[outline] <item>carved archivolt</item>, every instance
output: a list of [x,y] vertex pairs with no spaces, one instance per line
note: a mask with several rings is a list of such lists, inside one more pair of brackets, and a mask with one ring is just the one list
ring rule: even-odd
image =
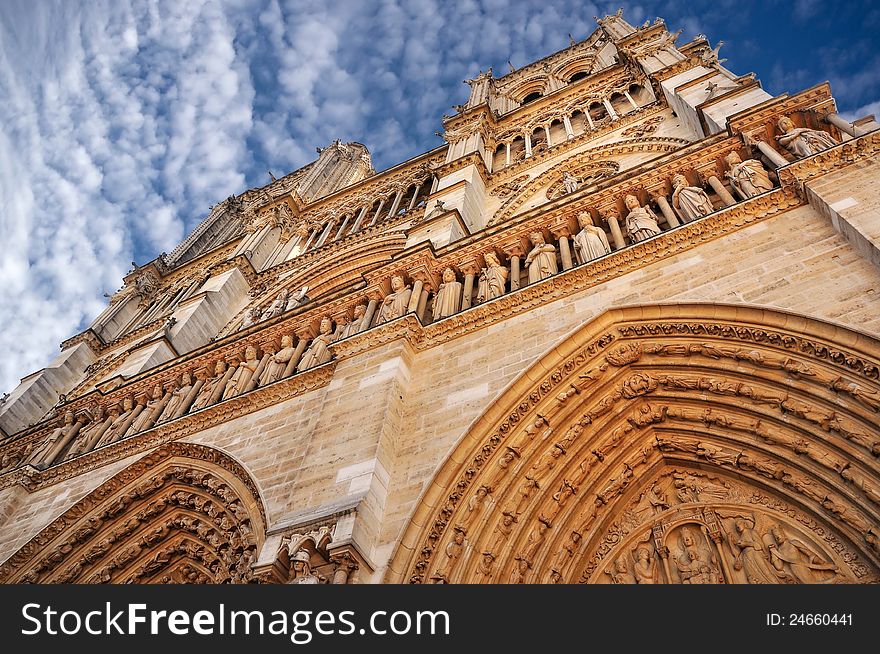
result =
[[47,526],[0,567],[0,583],[246,583],[253,579],[252,565],[265,537],[265,516],[256,486],[241,465],[215,449],[187,443],[173,443],[158,449],[112,477]]
[[765,310],[714,305],[640,307],[610,311],[572,335],[528,371],[477,420],[444,464],[420,501],[389,568],[388,581],[498,583],[862,583],[880,580],[880,341],[800,316]]

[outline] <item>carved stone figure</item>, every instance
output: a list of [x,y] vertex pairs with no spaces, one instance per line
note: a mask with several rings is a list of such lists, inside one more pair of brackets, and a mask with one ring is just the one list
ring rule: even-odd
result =
[[578,190],[579,183],[578,179],[567,171],[566,170],[563,174],[562,182],[565,189],[565,193],[568,194],[573,193]]
[[250,327],[260,321],[262,313],[259,307],[252,307],[247,311],[239,329],[242,330]]
[[491,575],[496,556],[490,551],[484,551],[481,556],[478,566],[478,570],[482,575],[487,576]]
[[67,444],[76,437],[83,423],[82,419],[77,420],[72,411],[66,411],[64,415],[64,421],[63,425],[54,430],[42,445],[32,452],[29,461],[34,465],[38,467],[43,467],[51,465]]
[[611,249],[604,230],[593,224],[591,214],[587,212],[580,212],[577,217],[581,230],[572,239],[578,262],[582,264],[610,253]]
[[737,152],[732,152],[725,157],[728,167],[726,176],[737,193],[744,200],[755,196],[773,189],[773,185],[767,172],[759,160],[753,159],[742,160]]
[[216,361],[214,373],[214,377],[206,380],[198,394],[190,410],[193,412],[208,406],[218,400],[227,379],[229,371],[226,363],[223,359]]
[[501,265],[495,253],[491,252],[485,254],[486,267],[481,269],[478,282],[478,286],[477,303],[482,303],[502,296],[505,292],[505,285],[509,272],[506,267]]
[[457,281],[455,272],[452,268],[448,267],[443,272],[442,281],[434,298],[433,311],[434,320],[450,316],[458,312],[461,306],[463,284]]
[[135,407],[133,397],[129,396],[123,399],[122,411],[119,410],[118,405],[112,406],[110,410],[110,417],[113,419],[96,446],[99,447],[116,441],[122,438],[142,408],[142,405]]
[[311,342],[309,346],[306,350],[297,366],[297,371],[300,372],[325,363],[331,360],[332,354],[329,349],[329,346],[332,342],[332,332],[333,328],[331,319],[325,316],[321,321],[319,333]]
[[288,584],[322,584],[326,583],[326,579],[312,571],[309,552],[305,549],[301,549],[293,556],[291,564],[292,566],[291,577]]
[[308,286],[304,286],[296,293],[290,296],[285,309],[287,311],[297,308],[308,302],[310,299],[307,295],[309,288]]
[[555,246],[545,243],[543,235],[539,232],[535,232],[530,235],[530,240],[534,246],[527,256],[524,263],[528,270],[529,284],[534,283],[550,277],[558,272]]
[[131,435],[149,429],[155,423],[165,406],[165,399],[161,386],[155,384],[150,399],[146,401],[136,420],[134,420],[129,431]]
[[686,177],[680,173],[673,176],[672,183],[674,190],[672,196],[672,203],[684,222],[689,222],[713,213],[714,209],[708,196],[702,188],[694,186],[689,186]]
[[636,559],[633,569],[633,575],[637,584],[653,584],[657,583],[657,566],[656,561],[649,550],[645,547],[640,547],[636,552]]
[[354,306],[353,319],[348,324],[345,331],[340,336],[341,339],[359,333],[367,328],[367,326],[365,318],[367,310],[367,305],[362,303]]
[[636,579],[629,569],[627,560],[623,554],[614,561],[612,568],[605,572],[611,577],[613,584],[626,584],[631,585],[637,583]]
[[730,535],[730,541],[734,549],[735,557],[733,566],[734,570],[742,570],[750,584],[776,584],[780,583],[779,577],[770,562],[764,550],[762,541],[755,529],[752,522],[744,518],[740,518],[735,521],[736,533]]
[[399,275],[394,275],[391,279],[391,284],[392,292],[384,298],[380,307],[376,324],[381,324],[403,316],[406,312],[411,298],[412,291],[410,285],[405,285],[403,277]]
[[827,132],[805,128],[797,128],[789,117],[783,116],[777,122],[778,129],[782,134],[776,137],[777,141],[798,159],[813,155],[823,150],[837,145],[837,141]]
[[824,560],[808,546],[800,540],[790,538],[781,524],[776,524],[770,528],[768,547],[772,563],[776,570],[786,575],[793,581],[800,583],[826,583],[834,580],[837,569],[835,565]]
[[240,362],[225,387],[223,392],[222,399],[225,400],[236,396],[246,391],[249,383],[251,379],[257,371],[260,363],[257,357],[257,348],[251,345],[246,347],[244,360]]
[[196,389],[196,383],[193,382],[192,375],[188,372],[183,372],[181,378],[180,383],[177,388],[173,390],[166,406],[157,422],[160,422],[176,418],[187,412],[189,405],[195,397]]
[[80,432],[68,452],[65,458],[71,458],[80,454],[91,450],[104,432],[109,426],[111,421],[107,416],[106,408],[102,405],[98,405],[92,412],[92,421],[84,428]]
[[516,563],[510,577],[509,582],[511,584],[520,584],[524,583],[525,577],[528,572],[531,568],[531,562],[526,558],[518,554],[515,558]]
[[633,195],[627,195],[624,200],[626,207],[630,210],[625,219],[625,226],[631,237],[634,242],[639,242],[661,233],[656,217],[650,209],[641,206],[637,197]]
[[683,527],[679,535],[680,547],[680,554],[673,560],[678,571],[682,584],[716,584],[723,583],[723,581],[716,556],[706,547],[701,547],[697,542],[692,529],[688,527]]
[[260,320],[267,320],[279,316],[285,311],[288,302],[289,292],[284,288],[276,297],[274,301],[268,306],[261,316]]
[[281,379],[287,366],[295,351],[292,342],[292,337],[289,335],[283,335],[281,341],[281,349],[274,353],[269,359],[261,375],[259,382],[259,387],[272,383]]

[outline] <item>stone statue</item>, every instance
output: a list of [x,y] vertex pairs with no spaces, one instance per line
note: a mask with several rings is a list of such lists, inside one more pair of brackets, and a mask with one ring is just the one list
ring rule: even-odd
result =
[[157,422],[162,422],[176,418],[186,413],[196,394],[198,392],[190,372],[182,372],[180,383],[172,392],[170,398]]
[[261,320],[262,313],[258,307],[252,307],[247,311],[239,329],[242,330],[249,328]]
[[689,186],[686,177],[680,173],[673,176],[672,183],[673,187],[672,204],[684,222],[689,222],[708,215],[714,211],[712,204],[706,193],[701,187]]
[[269,306],[262,314],[260,320],[267,320],[280,315],[285,311],[288,301],[289,292],[285,289],[283,289]]
[[348,324],[345,331],[340,336],[341,339],[359,333],[367,328],[366,320],[367,304],[359,304],[355,306],[353,319]]
[[312,571],[309,553],[304,549],[300,549],[292,559],[292,571],[290,581],[287,583],[294,584],[322,584],[326,583],[326,579]]
[[455,272],[452,268],[448,267],[443,271],[442,282],[438,289],[434,299],[433,310],[433,316],[434,320],[450,316],[458,312],[461,306],[463,284],[457,281]]
[[191,407],[190,411],[193,412],[204,408],[217,401],[228,378],[231,369],[228,370],[225,360],[219,359],[215,365],[214,377],[206,380]]
[[636,552],[636,559],[633,570],[633,575],[637,584],[655,584],[656,580],[657,568],[656,561],[646,547],[640,547]]
[[96,445],[98,447],[114,442],[122,438],[143,407],[139,405],[135,407],[133,397],[129,396],[123,399],[122,411],[117,405],[113,405],[110,409],[110,417],[112,421]]
[[281,349],[270,357],[263,371],[259,380],[259,386],[263,386],[277,381],[283,377],[285,370],[293,355],[295,350],[291,335],[283,335],[281,341]]
[[735,521],[736,533],[731,535],[730,541],[734,548],[735,557],[733,566],[734,570],[742,570],[750,584],[777,584],[781,581],[764,551],[763,544],[759,536],[753,527],[753,523],[746,519],[740,518]]
[[482,303],[502,296],[505,292],[505,285],[509,272],[507,268],[501,265],[495,252],[489,252],[484,255],[486,266],[481,269],[478,282],[478,286],[477,303]]
[[391,279],[391,284],[392,292],[384,298],[380,307],[376,324],[381,324],[393,320],[402,316],[406,313],[411,297],[412,291],[410,285],[405,285],[402,275],[394,275]]
[[777,571],[797,583],[826,583],[835,579],[836,566],[825,561],[800,540],[789,538],[781,524],[776,524],[770,528],[768,547],[772,564]]
[[593,224],[590,212],[580,212],[577,217],[581,230],[572,239],[578,262],[582,264],[610,253],[611,249],[605,233],[603,229]]
[[76,420],[73,411],[66,411],[64,415],[63,425],[54,430],[40,447],[33,451],[29,459],[31,464],[40,467],[46,467],[52,464],[67,444],[75,438],[83,424],[83,419]]
[[782,134],[776,137],[777,141],[798,159],[810,156],[837,144],[836,140],[827,132],[805,128],[797,128],[789,117],[783,116],[777,121],[777,126]]
[[625,198],[625,205],[630,211],[625,219],[625,225],[634,243],[642,241],[661,233],[656,217],[650,209],[641,206],[637,197],[633,195],[627,195]]
[[539,232],[533,232],[530,236],[530,240],[534,246],[527,256],[524,263],[528,270],[529,284],[534,283],[550,277],[558,272],[555,246],[545,243],[543,235]]
[[703,547],[698,546],[691,527],[683,527],[680,534],[680,553],[674,560],[682,584],[718,584],[723,582],[716,556]]
[[146,401],[136,420],[134,420],[129,431],[131,435],[151,428],[165,407],[165,401],[169,398],[165,398],[161,385],[154,385],[150,399]]
[[742,160],[737,152],[731,152],[725,159],[728,165],[726,176],[737,193],[744,200],[755,196],[773,189],[773,185],[767,172],[760,161],[755,159]]
[[304,286],[296,293],[290,297],[284,310],[288,311],[303,305],[311,299],[307,295],[309,288],[308,286]]
[[562,182],[565,189],[565,193],[568,194],[573,193],[578,190],[579,183],[578,179],[567,171],[566,170],[563,174]]
[[80,454],[91,450],[94,445],[109,426],[111,421],[107,417],[106,410],[103,405],[99,405],[94,409],[91,423],[81,430],[67,454],[65,458],[71,458]]
[[330,318],[325,316],[321,321],[319,333],[311,342],[309,346],[306,350],[297,366],[297,372],[301,372],[330,361],[333,356],[328,347],[332,342],[332,322]]
[[246,347],[244,360],[239,362],[238,366],[225,386],[221,399],[225,400],[236,396],[246,391],[250,381],[259,366],[260,362],[257,358],[257,352],[256,347],[250,345]]

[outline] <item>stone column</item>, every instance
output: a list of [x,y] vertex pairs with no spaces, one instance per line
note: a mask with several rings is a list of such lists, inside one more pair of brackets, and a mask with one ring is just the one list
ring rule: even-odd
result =
[[613,212],[609,212],[604,218],[610,227],[615,248],[613,249],[618,250],[626,247],[626,243],[620,228],[619,221],[617,214]]
[[589,125],[590,129],[594,131],[595,127],[589,112],[588,110],[584,112],[586,120]]
[[658,195],[653,198],[660,209],[662,214],[666,219],[670,229],[679,226],[680,223],[667,199],[664,195]]
[[294,373],[297,365],[305,350],[309,342],[314,335],[314,334],[311,327],[295,332],[298,340],[295,350],[290,360],[287,364],[282,377],[286,377]]
[[351,217],[351,214],[345,214],[343,221],[338,230],[334,238],[334,241],[339,241],[342,237]]
[[475,277],[479,269],[475,262],[468,262],[460,265],[460,269],[464,275],[464,280],[463,293],[461,305],[462,310],[469,309],[472,305],[472,299]]
[[566,113],[563,117],[563,121],[567,136],[567,139],[571,139],[575,137],[571,123],[570,118]]
[[357,219],[355,221],[354,225],[352,226],[351,233],[355,233],[360,230],[363,221],[365,217],[369,207],[363,207],[358,215]]
[[382,199],[380,202],[376,212],[369,224],[370,227],[376,224],[381,214],[383,208],[385,204],[385,199]]
[[527,158],[532,156],[532,152],[531,135],[527,133],[525,136],[525,150]]
[[607,98],[603,98],[602,102],[606,108],[610,116],[612,121],[616,121],[620,119],[610,102]]
[[546,125],[545,124],[544,129],[547,142],[547,149],[549,149],[552,145],[550,133],[550,128]]
[[315,248],[322,246],[328,237],[334,222],[333,218],[327,221],[327,222],[318,239],[315,244]]
[[418,304],[416,310],[416,315],[423,324],[425,321],[425,312],[427,304],[429,293],[429,288],[425,287],[424,286],[420,294]]
[[395,215],[399,208],[400,202],[402,201],[404,190],[400,188],[397,192],[393,201],[391,208],[388,213],[386,218],[391,219]]
[[569,242],[570,232],[568,224],[558,224],[550,227],[550,231],[558,240],[562,263],[563,270],[568,270],[572,268],[573,264]]
[[306,252],[312,244],[315,238],[320,232],[320,228],[314,228],[311,232],[304,246],[303,247],[302,252]]
[[503,251],[510,257],[510,288],[511,292],[519,289],[520,279],[520,260],[524,253],[521,243],[517,242],[503,246]]
[[409,303],[407,307],[407,313],[416,312],[421,299],[424,283],[421,279],[416,279],[414,283]]
[[631,96],[626,89],[625,91],[624,89],[624,94],[627,99],[632,106],[634,110],[638,110],[638,105],[636,104]]
[[727,207],[737,204],[734,198],[727,190],[717,176],[713,175],[708,177],[707,181],[714,191],[717,193]]
[[761,153],[765,155],[772,165],[776,167],[776,168],[787,165],[789,162],[777,151],[765,141],[759,140],[755,144]]
[[835,126],[843,132],[853,137],[858,137],[868,133],[868,131],[861,127],[852,124],[845,120],[836,113],[829,113],[824,119],[825,122]]
[[510,148],[510,142],[509,142],[505,144],[506,148],[506,151],[505,166],[509,166],[511,158],[510,153],[511,155]]
[[359,331],[366,331],[372,324],[379,302],[379,298],[371,295],[368,304],[366,312],[363,321],[363,328]]
[[421,183],[415,185],[413,195],[408,205],[407,210],[408,211],[412,210],[416,203],[418,196],[420,190],[423,184]]

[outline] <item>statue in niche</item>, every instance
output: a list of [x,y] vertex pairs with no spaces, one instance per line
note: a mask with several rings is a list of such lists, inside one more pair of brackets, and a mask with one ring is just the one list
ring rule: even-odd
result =
[[555,246],[546,243],[543,235],[539,232],[533,232],[530,236],[530,240],[533,245],[532,249],[527,256],[524,263],[528,270],[529,284],[534,283],[550,277],[558,272]]
[[744,200],[755,196],[773,189],[773,185],[767,172],[759,160],[753,159],[742,160],[737,152],[730,152],[725,159],[729,168],[726,175],[739,196]]
[[291,562],[292,568],[291,577],[288,583],[293,584],[322,584],[326,583],[326,579],[312,571],[310,556],[307,550],[301,548],[294,556]]
[[765,553],[762,541],[754,527],[754,522],[744,518],[740,518],[735,521],[736,534],[729,534],[729,541],[733,547],[735,557],[733,566],[734,570],[742,570],[750,584],[776,584],[780,582],[779,576]]
[[630,210],[625,219],[625,226],[630,235],[633,242],[636,243],[647,239],[661,233],[661,229],[657,223],[657,217],[649,208],[641,206],[637,197],[630,194],[625,197],[624,201],[626,207]]
[[806,128],[797,128],[789,117],[783,116],[777,121],[777,127],[782,134],[776,137],[777,141],[798,159],[810,156],[830,147],[837,146],[837,142],[828,132]]
[[570,194],[576,192],[579,186],[579,181],[576,177],[572,175],[567,171],[564,171],[562,181],[566,194]]
[[366,319],[367,305],[362,303],[354,306],[353,318],[347,325],[345,330],[340,336],[341,339],[359,333],[367,328]]
[[767,538],[771,561],[774,568],[791,581],[799,583],[828,583],[835,581],[837,568],[834,564],[827,562],[802,541],[788,537],[783,526],[778,523],[771,527]]
[[633,575],[637,584],[657,584],[657,565],[656,560],[647,547],[639,547],[635,554],[635,561],[633,569]]
[[625,555],[620,555],[614,562],[612,568],[605,572],[611,577],[613,584],[636,584],[637,582],[635,577],[629,570],[628,564]]
[[712,204],[707,194],[701,187],[689,186],[686,178],[683,174],[679,173],[673,176],[672,183],[673,187],[672,204],[684,222],[689,222],[708,215],[714,211]]
[[194,398],[195,385],[193,381],[191,373],[189,371],[182,373],[179,385],[172,391],[171,396],[157,422],[167,421],[178,417],[184,414],[188,410],[187,402],[191,402]]
[[122,438],[137,415],[142,407],[140,405],[136,407],[135,406],[133,397],[129,396],[123,399],[122,411],[115,403],[109,411],[112,421],[95,447],[99,447],[116,441]]
[[660,513],[666,510],[670,506],[666,492],[656,483],[645,493],[645,494],[654,514]]
[[492,552],[487,550],[482,553],[478,568],[480,573],[485,576],[490,576],[492,572],[492,568],[496,557]]
[[281,379],[288,364],[294,353],[293,340],[290,335],[284,335],[281,339],[281,349],[274,353],[269,359],[263,371],[259,380],[259,386],[263,386],[272,383]]
[[309,288],[308,286],[303,286],[299,291],[290,297],[284,310],[288,311],[303,305],[307,303],[310,299],[307,295]]
[[350,321],[347,314],[341,314],[333,318],[336,325],[333,335],[333,342],[343,339],[349,331]]
[[190,411],[193,412],[204,408],[213,403],[212,396],[219,394],[218,388],[224,383],[227,370],[227,366],[225,361],[221,359],[215,363],[214,377],[206,380],[191,407]]
[[67,454],[65,458],[71,458],[85,452],[89,451],[101,436],[109,425],[110,421],[107,417],[107,413],[104,405],[99,405],[93,409],[91,423],[81,430]]
[[434,320],[450,316],[458,312],[461,306],[463,284],[457,281],[455,272],[452,268],[448,267],[443,270],[442,282],[439,287],[436,295],[434,299],[433,310],[433,316]]
[[240,361],[235,371],[227,383],[223,392],[222,399],[225,400],[236,396],[246,391],[250,381],[259,366],[260,362],[257,356],[257,350],[255,346],[250,345],[246,347],[244,360]]
[[83,419],[76,420],[73,411],[66,411],[63,420],[63,425],[55,429],[41,446],[33,451],[29,459],[32,465],[42,467],[46,467],[52,464],[65,446],[76,436],[83,424]]
[[156,384],[153,389],[151,397],[144,403],[144,407],[140,412],[136,420],[134,420],[129,431],[131,435],[149,429],[156,422],[164,407],[164,396],[161,385]]
[[501,520],[495,528],[493,533],[497,534],[491,549],[496,552],[499,548],[507,539],[511,534],[514,527],[514,524],[518,522],[518,519],[514,513],[510,511],[503,511]]
[[605,233],[603,229],[593,224],[591,213],[583,211],[578,214],[577,219],[581,229],[572,239],[578,262],[582,264],[610,253],[611,249]]
[[288,301],[289,292],[285,289],[283,289],[263,313],[260,319],[261,321],[270,319],[279,316],[285,311]]
[[680,552],[678,556],[673,559],[679,574],[682,584],[719,584],[724,582],[715,554],[710,551],[708,547],[698,545],[692,529],[686,526],[682,528],[679,537]]
[[392,292],[384,298],[380,307],[376,324],[381,324],[393,320],[402,316],[406,313],[411,297],[412,291],[410,286],[405,284],[402,275],[394,275],[391,279],[391,284]]
[[445,549],[445,554],[447,559],[443,565],[443,573],[445,577],[448,571],[463,551],[466,532],[463,527],[457,526],[454,529],[454,533],[452,538],[447,545]]
[[311,342],[297,366],[297,372],[301,372],[313,367],[323,364],[331,360],[332,354],[329,349],[329,345],[333,342],[332,336],[333,326],[331,319],[326,316],[322,318],[320,325],[319,333]]
[[518,554],[515,558],[516,563],[510,577],[509,582],[511,584],[520,584],[524,583],[525,577],[531,567],[531,562],[526,558]]
[[477,303],[482,303],[502,296],[505,292],[505,286],[509,273],[508,269],[500,264],[497,255],[493,252],[489,252],[484,255],[486,266],[481,269],[478,282],[478,286]]
[[259,307],[252,307],[247,311],[239,329],[242,330],[249,328],[261,320],[262,313]]

